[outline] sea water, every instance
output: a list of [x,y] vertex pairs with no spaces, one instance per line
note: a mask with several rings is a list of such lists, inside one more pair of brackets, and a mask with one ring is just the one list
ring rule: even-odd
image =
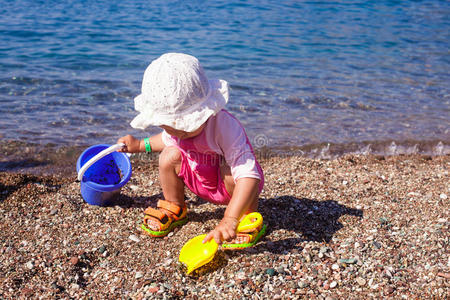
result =
[[158,132],[159,128],[150,128],[145,132],[132,129],[129,124],[136,114],[132,99],[139,94],[143,72],[151,61],[166,52],[184,52],[198,57],[209,77],[227,80],[232,88],[227,109],[242,121],[255,148],[267,147],[273,149],[294,148],[317,157],[327,157],[331,148],[339,146],[340,152],[357,151],[370,154],[375,149],[388,153],[421,153],[427,147],[433,153],[448,153],[450,140],[450,55],[450,1],[343,1],[269,1],[265,0],[233,1],[152,1],[84,0],[74,1],[0,0],[0,137],[3,143],[14,141],[41,144],[85,146],[102,143],[114,143],[119,137],[129,133],[141,138]]

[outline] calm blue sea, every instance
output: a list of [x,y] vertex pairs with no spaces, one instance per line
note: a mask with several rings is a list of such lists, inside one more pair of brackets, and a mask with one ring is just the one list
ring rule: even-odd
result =
[[232,89],[228,109],[242,121],[256,147],[266,146],[272,148],[298,146],[311,151],[328,151],[328,144],[351,145],[362,152],[369,152],[380,145],[388,152],[407,147],[406,152],[423,152],[424,147],[448,152],[450,141],[450,1],[285,1],[281,0],[217,1],[168,1],[80,0],[76,1],[24,0],[0,0],[0,137],[3,141],[18,140],[41,144],[72,145],[87,145],[115,142],[118,137],[128,133],[141,137],[159,131],[154,127],[145,132],[133,130],[128,124],[134,118],[133,97],[139,93],[143,72],[151,61],[166,52],[184,52],[199,57],[209,76],[228,80]]

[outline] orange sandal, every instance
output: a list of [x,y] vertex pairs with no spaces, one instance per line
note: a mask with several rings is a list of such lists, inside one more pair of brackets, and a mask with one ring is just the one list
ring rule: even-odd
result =
[[[159,200],[157,206],[158,209],[155,209],[149,206],[144,212],[145,214],[144,221],[141,227],[146,233],[153,237],[164,237],[169,233],[176,227],[184,225],[187,221],[187,209],[185,204],[184,208],[165,200]],[[150,229],[149,225],[153,228],[158,227],[158,230],[154,230]]]

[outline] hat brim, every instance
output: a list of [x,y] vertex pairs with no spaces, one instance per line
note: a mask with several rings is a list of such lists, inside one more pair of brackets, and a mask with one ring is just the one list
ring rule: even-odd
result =
[[209,117],[215,114],[225,107],[229,98],[229,88],[228,84],[225,80],[213,79],[209,81],[211,92],[210,96],[204,100],[201,104],[194,109],[171,115],[169,114],[165,115],[157,114],[152,111],[148,112],[141,107],[139,107],[140,100],[143,95],[141,94],[135,98],[135,109],[142,112],[134,118],[130,124],[133,128],[140,129],[144,129],[150,126],[159,126],[164,125],[169,126],[175,129],[188,132],[192,132],[199,128],[202,124],[206,122]]

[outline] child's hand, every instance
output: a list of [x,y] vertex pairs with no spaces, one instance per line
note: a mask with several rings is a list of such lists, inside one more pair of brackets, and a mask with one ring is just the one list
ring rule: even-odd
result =
[[216,242],[216,243],[220,245],[223,241],[229,241],[235,238],[236,236],[236,230],[239,223],[239,221],[237,218],[229,217],[224,217],[216,228],[208,234],[207,235],[203,241],[203,243],[205,243],[213,238]]
[[122,152],[133,153],[141,152],[141,141],[138,139],[137,139],[131,135],[127,135],[118,139],[117,143],[124,143],[125,145],[124,147],[118,150],[118,152]]

